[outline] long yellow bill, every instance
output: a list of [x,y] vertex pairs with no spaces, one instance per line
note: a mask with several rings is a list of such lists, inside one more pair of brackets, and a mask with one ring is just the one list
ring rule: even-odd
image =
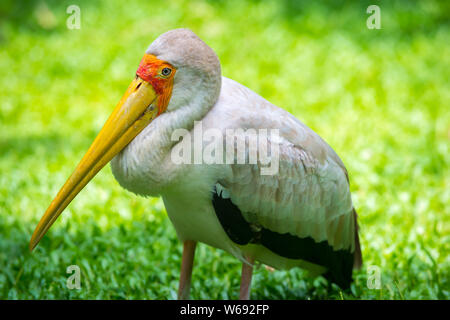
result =
[[86,185],[110,160],[130,143],[160,112],[154,103],[157,96],[151,84],[137,77],[133,81],[96,138],[72,174],[63,186],[48,208],[38,224],[32,236],[29,246],[30,251],[34,249],[39,242],[61,213],[75,197]]

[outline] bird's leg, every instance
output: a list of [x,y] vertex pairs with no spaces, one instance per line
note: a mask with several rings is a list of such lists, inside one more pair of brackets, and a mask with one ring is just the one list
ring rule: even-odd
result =
[[[241,279],[240,294],[239,299],[242,300],[249,300],[250,296],[250,290],[252,278],[253,268],[253,266],[246,263],[243,263],[242,268]],[[252,264],[253,264],[254,260],[253,258],[249,257],[247,257],[247,261]]]
[[189,298],[192,271],[195,252],[197,241],[187,240],[183,244],[182,264],[181,267],[179,287],[178,294],[178,300],[184,300]]

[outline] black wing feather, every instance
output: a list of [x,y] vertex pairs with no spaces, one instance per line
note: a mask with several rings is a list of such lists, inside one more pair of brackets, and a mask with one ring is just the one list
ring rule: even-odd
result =
[[347,289],[352,281],[352,273],[354,258],[354,254],[348,250],[333,250],[333,247],[329,245],[327,241],[317,242],[311,237],[301,238],[287,233],[283,234],[275,232],[263,227],[252,229],[251,225],[245,220],[239,208],[230,199],[222,197],[222,191],[219,195],[215,186],[212,193],[212,203],[219,221],[227,234],[232,241],[240,245],[245,245],[249,243],[258,243],[275,253],[286,258],[293,259],[300,259],[328,268],[325,277],[338,285],[343,289]]

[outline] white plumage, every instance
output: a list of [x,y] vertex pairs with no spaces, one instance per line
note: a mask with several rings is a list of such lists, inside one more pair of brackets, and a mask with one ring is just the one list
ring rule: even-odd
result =
[[[187,102],[187,106],[175,108],[157,118],[134,139],[112,162],[113,173],[122,186],[138,194],[162,197],[169,216],[181,241],[193,240],[226,250],[242,261],[248,262],[245,257],[249,256],[270,266],[280,269],[301,266],[313,271],[324,271],[323,267],[298,259],[294,260],[279,256],[263,246],[255,244],[239,245],[230,240],[224,231],[215,213],[211,200],[211,188],[217,183],[241,211],[247,222],[282,234],[286,233],[303,238],[309,236],[317,242],[326,241],[336,250],[343,249],[354,252],[356,227],[347,174],[344,165],[332,148],[308,127],[286,111],[272,104],[251,90],[232,80],[223,77],[215,83],[221,88],[219,98],[208,108]],[[200,121],[204,131],[209,128],[220,129],[225,137],[226,129],[279,129],[280,140],[268,144],[277,143],[280,151],[279,173],[275,175],[261,175],[260,164],[174,165],[170,153],[175,144],[169,137],[175,127],[188,129],[193,137],[194,121]],[[210,96],[207,90],[193,93],[200,102],[202,96]],[[153,44],[146,53],[154,53]]]
[[[351,268],[361,264],[356,218],[349,189],[348,175],[343,163],[330,146],[308,127],[286,111],[274,105],[241,84],[222,76],[219,61],[213,50],[188,29],[176,29],[163,34],[151,44],[140,67],[133,83],[79,166],[50,206],[37,228],[30,244],[33,248],[69,202],[104,164],[116,154],[111,163],[114,176],[123,187],[137,194],[147,196],[162,196],[167,212],[180,240],[185,244],[179,294],[182,299],[188,296],[195,242],[200,242],[225,250],[244,262],[241,286],[241,298],[248,298],[251,275],[251,266],[255,260],[281,270],[299,265],[317,274],[325,272],[331,273],[331,279],[345,287],[351,280]],[[185,139],[194,139],[198,124],[205,131],[212,128],[221,133],[222,147],[228,147],[225,138],[229,129],[278,130],[279,136],[268,135],[264,140],[270,150],[279,150],[278,172],[271,175],[262,174],[262,163],[192,164],[176,164],[172,158],[172,151],[181,145]],[[167,107],[158,106],[160,111],[156,117],[153,113],[158,100],[153,97],[148,108],[144,101],[154,93],[163,96],[160,79],[165,77],[154,63],[166,65],[176,70]],[[237,136],[236,148],[240,142],[245,143],[248,157],[254,142],[262,137],[248,136],[244,133]],[[125,126],[123,130],[135,130],[136,134],[122,141],[115,127],[115,123]],[[135,124],[128,124],[130,115],[137,106],[147,107]],[[181,141],[172,139],[174,132],[181,128],[186,132]],[[226,149],[223,154],[236,160],[237,152],[233,149]],[[141,132],[136,123],[151,116]],[[191,153],[196,152],[193,140]],[[208,146],[208,141],[202,141],[203,147]]]

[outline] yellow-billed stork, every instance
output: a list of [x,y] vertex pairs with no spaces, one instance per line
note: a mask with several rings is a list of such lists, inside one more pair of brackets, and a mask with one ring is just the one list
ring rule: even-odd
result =
[[[162,34],[149,47],[140,63],[135,78],[85,155],[50,205],[35,230],[30,242],[30,251],[34,248],[60,214],[87,183],[110,161],[114,176],[123,187],[139,195],[162,197],[169,217],[179,238],[184,244],[178,296],[182,299],[188,298],[196,243],[201,242],[227,251],[243,262],[240,297],[248,300],[254,261],[258,261],[277,269],[286,269],[298,266],[317,274],[323,274],[344,289],[352,282],[352,269],[360,266],[362,261],[358,237],[356,213],[352,203],[347,172],[344,165],[332,148],[313,131],[286,111],[274,105],[242,85],[221,75],[220,63],[216,53],[189,29],[176,29]],[[277,138],[267,137],[268,149],[278,150],[278,169],[276,174],[261,174],[262,162],[250,163],[174,163],[172,153],[194,130],[200,120],[203,130],[213,128],[224,134],[231,129],[275,129],[279,133]],[[248,147],[251,139],[242,132],[236,137]],[[178,139],[173,139],[174,131],[181,129],[188,133]],[[231,149],[237,148],[238,143],[232,143]]]

